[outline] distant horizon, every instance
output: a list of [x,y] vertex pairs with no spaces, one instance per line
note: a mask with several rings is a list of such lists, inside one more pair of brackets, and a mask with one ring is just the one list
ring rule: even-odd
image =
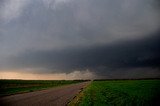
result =
[[[159,77],[143,77],[135,78],[137,77],[133,78],[87,78],[89,77],[83,78],[75,78],[72,76],[71,78],[68,74],[68,76],[64,74],[44,74],[46,75],[42,74],[33,74],[27,73],[29,74],[25,73],[24,74],[14,73],[13,75],[13,72],[9,74],[4,75],[6,74],[0,72],[0,80],[119,80],[117,79],[124,80],[136,80],[136,79],[140,80],[143,79],[141,80],[146,79],[160,79]],[[14,75],[14,74],[18,74],[19,77],[15,76]]]
[[[125,78],[127,79],[55,79],[55,82],[57,80],[58,81],[65,80],[63,81],[67,80],[65,81],[70,80],[76,80],[89,81],[101,81],[112,80],[116,80],[114,81],[118,80],[116,81],[123,80],[156,80],[160,79],[160,78],[127,78],[129,79]],[[42,81],[52,81],[52,79],[47,80],[45,79],[37,79],[39,80],[35,79],[0,79],[1,80],[35,80],[39,81],[37,80]],[[54,81],[54,80],[53,79],[53,81]]]

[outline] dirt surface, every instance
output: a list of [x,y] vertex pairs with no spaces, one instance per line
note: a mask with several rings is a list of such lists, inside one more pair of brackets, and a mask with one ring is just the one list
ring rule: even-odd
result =
[[85,82],[81,83],[69,85],[53,88],[45,90],[32,92],[28,93],[26,93],[14,95],[3,97],[0,98],[0,106],[65,106],[69,101],[73,99],[75,95],[79,93],[83,88],[87,86],[90,82]]

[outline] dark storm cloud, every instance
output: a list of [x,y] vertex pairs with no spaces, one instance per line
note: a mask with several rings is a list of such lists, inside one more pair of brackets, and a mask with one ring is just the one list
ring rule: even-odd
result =
[[[75,70],[93,70],[91,71],[100,75],[103,75],[109,72],[111,75],[112,71],[114,73],[119,71],[122,72],[128,69],[135,71],[132,69],[145,68],[145,70],[150,69],[160,69],[159,63],[160,65],[160,37],[160,33],[156,33],[151,35],[153,36],[145,39],[137,40],[125,41],[114,44],[98,46],[97,47],[83,48],[72,48],[64,50],[60,50],[56,51],[55,50],[49,51],[27,51],[24,53],[11,58],[10,62],[13,66],[17,66],[19,68],[28,68],[26,67],[37,68],[42,67],[48,70],[51,70],[48,72],[71,72]],[[137,71],[141,74],[142,70],[144,74],[145,71],[142,69]]]
[[[84,70],[88,69],[100,76],[103,75],[105,76],[112,75],[118,76],[125,71],[126,75],[131,76],[130,72],[136,74],[141,73],[150,75],[148,73],[156,75],[160,75],[159,68],[160,61],[159,53],[160,55],[159,46],[160,36],[159,32],[160,28],[160,14],[159,10],[160,4],[159,0],[87,0],[1,0],[0,5],[0,71],[6,69],[22,69],[30,68],[37,72],[44,72],[48,73],[51,72],[68,73],[77,70]],[[142,74],[138,76],[143,76]]]
[[15,54],[19,52],[23,51],[27,49],[46,50],[53,49],[61,49],[73,46],[77,47],[82,46],[94,46],[101,44],[105,44],[119,40],[130,39],[135,39],[143,37],[146,37],[147,34],[152,33],[159,30],[160,16],[159,12],[155,5],[157,0],[141,0],[143,1],[135,0],[130,1],[126,0],[113,0],[115,1],[107,0],[103,0],[99,1],[95,0],[46,0],[17,0],[13,2],[12,0],[8,0],[0,5],[0,30],[2,42],[0,42],[0,48],[5,48],[3,51],[3,56],[7,54]]

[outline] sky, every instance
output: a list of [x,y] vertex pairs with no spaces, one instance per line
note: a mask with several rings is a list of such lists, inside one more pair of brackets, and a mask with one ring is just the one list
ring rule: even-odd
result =
[[130,78],[160,78],[160,0],[0,0],[0,79],[107,79]]

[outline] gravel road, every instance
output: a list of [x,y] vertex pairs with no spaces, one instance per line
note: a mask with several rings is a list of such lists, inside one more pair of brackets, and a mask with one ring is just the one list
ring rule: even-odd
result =
[[85,82],[81,83],[69,85],[53,88],[52,88],[45,90],[38,91],[26,93],[13,95],[9,96],[1,97],[0,100],[0,106],[66,106],[67,103],[74,98],[74,96],[80,92],[81,90],[82,89],[87,86],[88,83],[89,85],[89,82]]

